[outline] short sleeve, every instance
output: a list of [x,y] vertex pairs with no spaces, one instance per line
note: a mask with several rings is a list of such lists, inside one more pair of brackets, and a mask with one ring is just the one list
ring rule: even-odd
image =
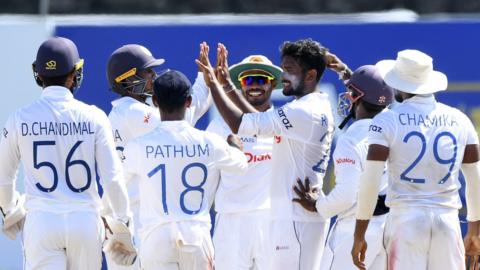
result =
[[18,146],[18,137],[17,130],[15,126],[15,114],[12,114],[8,119],[2,131],[0,142],[0,186],[5,185],[11,185],[15,180],[17,170],[20,159],[20,152]]
[[374,117],[370,126],[369,125],[368,138],[368,144],[376,144],[388,147],[392,144],[396,130],[394,125],[395,121],[393,118],[393,114],[389,111],[384,111]]

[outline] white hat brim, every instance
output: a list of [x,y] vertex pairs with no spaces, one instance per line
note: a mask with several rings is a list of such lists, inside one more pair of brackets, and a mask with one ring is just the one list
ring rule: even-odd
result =
[[395,89],[406,93],[415,94],[430,94],[446,90],[448,86],[448,80],[445,74],[441,72],[437,71],[432,71],[426,81],[422,83],[415,83],[406,81],[401,78],[394,72],[395,60],[382,60],[375,65],[378,69],[382,77],[386,84]]

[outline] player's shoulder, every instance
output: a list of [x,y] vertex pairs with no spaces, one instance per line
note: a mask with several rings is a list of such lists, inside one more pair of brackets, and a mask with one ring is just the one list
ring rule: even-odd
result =
[[374,116],[371,122],[373,123],[384,122],[389,123],[387,122],[393,123],[399,114],[398,109],[400,108],[398,107],[388,107],[384,109],[381,112]]

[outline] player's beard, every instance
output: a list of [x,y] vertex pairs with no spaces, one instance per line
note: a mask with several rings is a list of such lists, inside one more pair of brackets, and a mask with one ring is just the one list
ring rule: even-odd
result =
[[292,75],[288,73],[285,72],[282,76],[283,78],[282,83],[284,83],[283,92],[284,96],[302,96],[305,90],[304,75],[302,74],[301,78],[298,78],[298,76]]

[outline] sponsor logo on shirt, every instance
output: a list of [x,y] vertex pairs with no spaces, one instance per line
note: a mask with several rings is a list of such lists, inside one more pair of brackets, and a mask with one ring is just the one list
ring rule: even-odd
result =
[[144,116],[144,118],[143,122],[145,123],[149,123],[149,121],[151,117],[151,113],[148,113],[148,114]]
[[336,164],[350,164],[354,165],[355,164],[355,160],[348,158],[344,157],[346,158],[340,158],[336,159]]
[[264,154],[255,155],[251,153],[247,152],[245,152],[246,157],[247,155],[248,163],[262,162],[261,161],[271,160],[271,154],[268,153]]
[[274,248],[278,251],[279,250],[288,250],[289,248],[289,246],[276,246],[276,248]]
[[381,133],[382,133],[382,128],[378,126],[372,125],[370,125],[369,130],[370,131]]
[[280,108],[277,110],[279,117],[280,117],[282,122],[286,129],[292,128],[293,126],[290,122],[286,115],[285,114],[282,108]]
[[274,139],[277,144],[281,142],[282,138],[281,136],[274,136]]

